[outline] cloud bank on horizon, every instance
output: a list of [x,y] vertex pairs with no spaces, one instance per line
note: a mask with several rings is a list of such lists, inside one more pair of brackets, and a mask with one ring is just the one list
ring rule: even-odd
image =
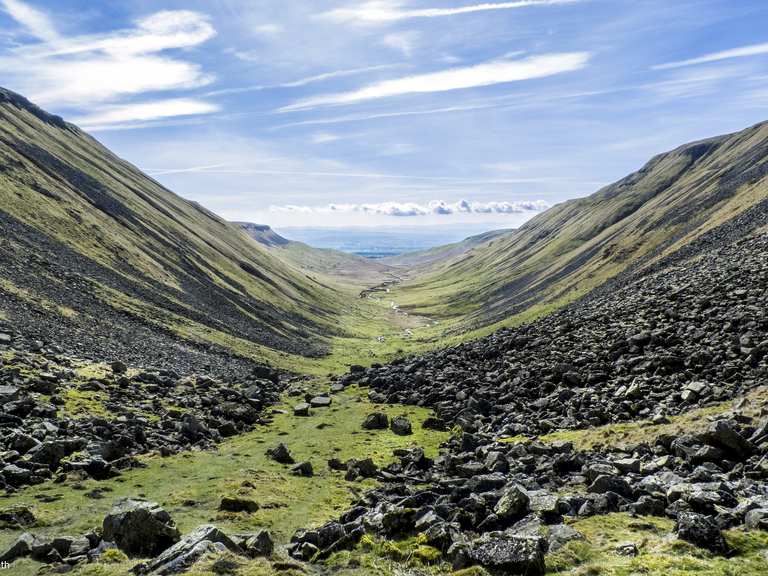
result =
[[432,215],[445,216],[457,214],[522,214],[526,212],[538,212],[550,208],[549,204],[541,200],[517,202],[494,201],[486,202],[472,202],[465,200],[449,203],[439,200],[433,200],[425,204],[421,204],[413,202],[388,202],[357,204],[330,204],[323,206],[310,206],[294,205],[270,206],[270,211],[279,213],[328,214],[360,213],[399,217],[411,217]]
[[[648,0],[644,2],[589,0],[294,0],[288,3],[271,0],[190,0],[182,6],[169,0],[68,1],[66,9],[56,0],[0,0],[0,83],[99,136],[106,144],[177,192],[229,218],[312,225],[378,225],[401,218],[421,223],[518,224],[545,206],[589,193],[637,168],[651,156],[679,144],[762,121],[768,112],[768,36],[761,24],[768,16],[768,4],[760,0]],[[434,198],[462,198],[466,201],[440,202]]]

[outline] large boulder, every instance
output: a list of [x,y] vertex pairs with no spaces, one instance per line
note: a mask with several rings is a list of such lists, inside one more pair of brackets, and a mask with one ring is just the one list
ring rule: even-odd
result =
[[154,556],[164,551],[179,541],[180,534],[169,514],[156,503],[141,500],[127,499],[116,503],[103,522],[103,537],[105,541],[113,542],[128,555],[144,557]]
[[501,497],[494,508],[494,512],[499,519],[503,521],[507,521],[524,516],[529,510],[529,506],[530,498],[524,489],[516,484],[511,484],[504,488]]
[[398,435],[404,436],[412,434],[412,428],[410,420],[404,416],[397,416],[392,419],[390,426],[392,431],[393,432]]
[[202,525],[165,550],[148,563],[139,567],[136,571],[142,574],[154,574],[161,576],[168,574],[183,572],[189,568],[203,556],[209,553],[222,552],[228,550],[237,554],[242,554],[243,550],[231,539],[214,525]]
[[370,430],[374,430],[387,429],[389,425],[389,421],[388,417],[385,413],[379,412],[375,412],[368,415],[365,419],[362,426],[365,429]]
[[689,512],[680,512],[678,516],[676,528],[677,537],[699,547],[707,549],[717,554],[724,554],[728,552],[728,546],[718,525],[712,517],[701,514]]
[[504,532],[500,533],[491,533],[477,540],[473,541],[469,550],[469,558],[472,563],[479,564],[492,574],[507,575],[543,576],[545,572],[545,564],[544,557],[546,549],[546,541],[539,536],[524,536]]

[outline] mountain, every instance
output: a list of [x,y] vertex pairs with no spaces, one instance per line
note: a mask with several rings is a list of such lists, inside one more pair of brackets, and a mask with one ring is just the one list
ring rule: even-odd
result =
[[313,279],[274,256],[263,243],[255,242],[238,226],[228,223],[196,203],[184,200],[118,157],[75,126],[45,112],[17,94],[0,89],[0,312],[31,340],[58,344],[82,356],[124,359],[142,364],[172,358],[180,364],[198,366],[216,362],[217,351],[224,367],[230,355],[278,361],[284,356],[317,356],[326,352],[329,337],[338,332],[335,320],[347,296],[334,287]]
[[643,266],[734,217],[768,196],[768,123],[763,123],[739,132],[688,144],[654,158],[638,171],[588,197],[562,203],[537,216],[521,227],[468,251],[433,262],[401,286],[395,296],[403,309],[439,319],[456,331],[464,331],[505,322],[518,322],[556,308],[576,299],[629,267]]

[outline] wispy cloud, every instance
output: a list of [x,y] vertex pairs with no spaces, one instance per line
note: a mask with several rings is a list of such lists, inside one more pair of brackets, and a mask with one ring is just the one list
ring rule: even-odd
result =
[[317,144],[324,144],[340,140],[342,137],[337,134],[330,133],[326,132],[320,132],[318,133],[312,134],[311,139],[312,143]]
[[576,3],[584,0],[520,0],[508,2],[482,3],[451,8],[426,8],[410,9],[406,7],[406,2],[395,0],[375,0],[361,3],[357,5],[336,9],[322,14],[323,17],[344,22],[368,24],[384,23],[417,18],[430,18],[452,16],[487,11],[517,9],[539,6],[550,6]]
[[353,204],[330,204],[323,206],[291,205],[274,205],[269,207],[271,212],[315,214],[331,214],[358,213],[374,215],[400,217],[409,217],[433,215],[443,216],[457,214],[520,214],[526,212],[546,210],[550,205],[542,200],[530,201],[513,201],[472,202],[465,200],[449,203],[439,200],[434,200],[427,203],[404,202],[389,202]]
[[42,41],[12,48],[0,61],[5,83],[41,104],[54,104],[59,107],[70,106],[94,110],[91,114],[75,119],[91,125],[116,122],[141,121],[210,112],[213,105],[179,98],[163,101],[129,103],[124,100],[149,92],[197,88],[213,81],[213,77],[203,72],[200,65],[163,53],[170,49],[194,48],[217,34],[206,15],[188,10],[161,11],[136,20],[133,27],[102,34],[63,37],[56,29],[50,16],[19,0],[0,0],[4,9],[22,26]]
[[18,0],[2,0],[0,3],[4,11],[25,28],[27,32],[40,39],[45,40],[54,40],[59,38],[54,26],[46,14]]
[[301,100],[279,109],[279,113],[306,110],[326,106],[349,104],[370,100],[417,93],[432,93],[492,85],[545,77],[581,69],[585,67],[591,55],[586,52],[548,54],[516,60],[495,60],[477,65],[406,77],[378,82],[354,91],[322,95]]
[[73,118],[73,123],[77,124],[87,130],[92,129],[102,129],[106,126],[110,126],[126,122],[143,122],[165,118],[206,114],[217,112],[220,108],[216,105],[201,100],[180,98],[122,105],[101,107],[89,114]]
[[411,31],[407,31],[405,32],[396,32],[385,35],[382,40],[382,44],[400,52],[408,59],[412,56],[415,49],[419,33]]
[[295,88],[339,78],[351,76],[377,71],[401,67],[403,64],[384,64],[365,67],[332,71],[281,83],[256,85],[224,89],[208,92],[205,96],[215,96],[231,94],[235,94],[284,88]]
[[653,67],[654,69],[659,70],[678,68],[708,63],[730,59],[748,57],[765,54],[768,54],[768,43],[757,44],[749,45],[727,50],[706,54],[702,56],[690,59],[661,64]]

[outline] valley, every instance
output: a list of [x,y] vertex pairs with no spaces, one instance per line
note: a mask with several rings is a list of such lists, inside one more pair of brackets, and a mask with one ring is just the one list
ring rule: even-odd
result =
[[14,574],[63,573],[87,576],[134,574],[348,575],[415,576],[703,574],[759,576],[768,570],[768,123],[680,147],[591,196],[558,204],[516,229],[491,232],[441,247],[374,260],[288,240],[261,223],[229,222],[178,196],[107,150],[87,133],[4,89],[0,95],[0,418],[3,446],[0,455],[0,558]]

